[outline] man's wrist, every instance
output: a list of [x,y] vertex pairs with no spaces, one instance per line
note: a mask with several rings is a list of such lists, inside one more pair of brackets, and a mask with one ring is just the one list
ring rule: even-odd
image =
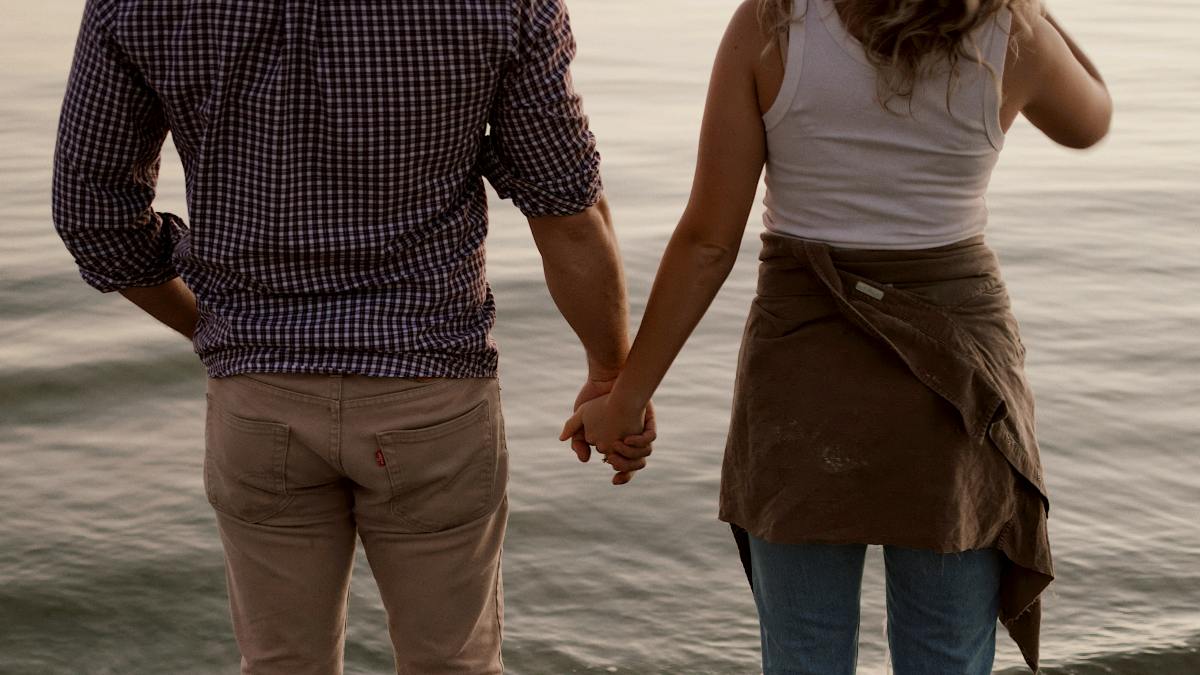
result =
[[624,364],[623,360],[619,363],[604,363],[595,361],[589,358],[588,363],[588,380],[595,382],[611,382],[617,378],[620,374]]

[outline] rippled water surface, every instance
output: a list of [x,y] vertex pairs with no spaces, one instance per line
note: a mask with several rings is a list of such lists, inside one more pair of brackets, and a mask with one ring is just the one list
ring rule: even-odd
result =
[[[1120,109],[1110,141],[1082,156],[1052,147],[1023,122],[1013,130],[992,187],[990,240],[1001,256],[1029,351],[1029,374],[1039,396],[1040,431],[1052,498],[1051,529],[1059,578],[1047,600],[1043,647],[1048,673],[1180,675],[1200,672],[1200,135],[1200,6],[1192,0],[1059,0],[1054,7],[1095,56],[1110,81]],[[83,285],[49,223],[48,183],[54,129],[82,1],[0,2],[0,538],[0,673],[235,674],[219,542],[201,484],[204,373],[186,344],[115,296],[95,294]],[[529,232],[511,206],[496,204],[488,269],[498,297],[506,412],[513,460],[511,529],[505,556],[507,601],[506,661],[511,673],[758,673],[756,616],[726,528],[715,519],[718,476],[738,339],[753,287],[758,224],[748,228],[740,264],[657,397],[662,438],[652,468],[625,489],[610,488],[602,465],[579,466],[554,437],[582,377],[582,353],[547,296]],[[575,74],[603,147],[605,176],[625,251],[636,317],[688,188],[709,62],[734,2],[727,0],[574,0],[572,8],[581,49]],[[363,559],[354,579],[346,671],[379,674],[391,668],[382,609]],[[881,558],[873,551],[865,583],[861,672],[884,673]],[[181,171],[167,152],[159,208],[184,213]],[[1019,673],[1016,649],[1003,638],[997,669]]]

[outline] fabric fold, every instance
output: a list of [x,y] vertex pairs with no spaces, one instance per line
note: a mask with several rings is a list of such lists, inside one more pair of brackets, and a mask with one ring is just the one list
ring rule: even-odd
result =
[[1000,618],[1033,670],[1037,670],[1041,591],[1054,579],[1046,522],[1049,506],[1035,433],[1033,396],[1023,374],[1024,350],[995,256],[979,236],[948,246],[911,251],[838,250],[818,242],[765,233],[758,289],[740,356],[732,422],[723,472],[721,518],[767,541],[888,544],[953,552],[995,547],[1008,558],[1000,589]]

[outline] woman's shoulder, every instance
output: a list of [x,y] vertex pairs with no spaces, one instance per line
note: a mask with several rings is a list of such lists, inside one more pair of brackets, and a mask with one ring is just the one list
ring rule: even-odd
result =
[[1038,11],[1031,12],[1019,19],[1014,19],[1009,41],[1009,49],[1006,72],[1016,78],[1037,81],[1045,77],[1058,68],[1077,65],[1076,59],[1058,27],[1054,23],[1039,7]]
[[1059,38],[1057,31],[1039,11],[1023,17],[1014,17],[1010,33],[1008,61],[1009,70],[1020,73],[1022,69],[1033,72],[1039,69],[1048,56],[1052,55],[1055,40]]
[[1040,13],[1029,21],[1027,29],[1013,34],[1004,77],[1004,112],[1011,115],[1020,110],[1036,126],[1058,143],[1075,148],[1091,147],[1107,134],[1112,114],[1112,101],[1107,89],[1093,64],[1053,17]]
[[765,25],[765,18],[762,12],[763,0],[743,0],[736,8],[729,22],[726,33],[727,42],[735,43],[739,48],[745,47],[747,54],[756,59],[765,50],[777,42],[775,32],[771,26]]
[[777,26],[771,25],[773,19],[762,11],[769,0],[743,0],[735,10],[730,20],[720,49],[723,53],[717,58],[722,58],[728,63],[735,63],[739,69],[754,81],[761,106],[764,110],[770,106],[783,78],[786,33],[781,32]]
[[1012,109],[1011,116],[1015,116],[1032,96],[1043,76],[1048,64],[1056,53],[1054,41],[1058,36],[1057,32],[1039,11],[1026,16],[1014,16],[1011,24],[1003,80],[1005,107]]

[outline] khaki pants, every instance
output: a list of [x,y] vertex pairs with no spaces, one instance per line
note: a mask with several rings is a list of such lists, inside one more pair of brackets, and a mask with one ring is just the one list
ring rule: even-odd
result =
[[425,674],[456,673],[476,675],[503,672],[500,652],[503,608],[500,561],[507,514],[507,458],[497,379],[409,379],[332,375],[251,374],[209,380],[204,483],[224,545],[231,612],[244,675],[334,675],[341,674],[348,590],[357,537],[361,538],[386,610],[398,673]]

